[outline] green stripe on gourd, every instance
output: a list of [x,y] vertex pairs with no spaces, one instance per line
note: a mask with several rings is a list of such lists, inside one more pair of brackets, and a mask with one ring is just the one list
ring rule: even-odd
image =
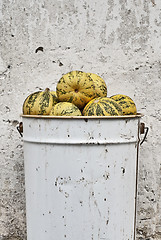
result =
[[53,105],[57,104],[59,101],[57,96],[56,91],[50,91],[51,95],[52,93],[53,99]]
[[118,116],[123,114],[120,106],[117,102],[110,98],[106,97],[100,97],[95,99],[94,99],[89,102],[85,107],[83,110],[83,115],[86,116]]
[[81,112],[78,107],[71,103],[67,102],[60,102],[56,104],[51,110],[49,114],[49,115],[54,116],[80,116],[82,115]]
[[137,114],[137,111],[136,106],[134,102],[129,96],[120,94],[116,94],[118,95],[114,95],[110,97],[110,98],[114,100],[121,106],[123,113],[123,115],[133,115]]
[[23,106],[23,114],[28,115],[48,115],[51,109],[57,102],[55,104],[53,97],[53,95],[51,94],[49,89],[48,88],[44,91],[41,91],[30,94],[25,100]]

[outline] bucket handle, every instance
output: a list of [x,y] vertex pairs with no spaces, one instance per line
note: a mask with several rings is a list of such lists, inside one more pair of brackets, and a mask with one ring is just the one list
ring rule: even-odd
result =
[[21,137],[23,137],[23,123],[21,121],[17,127],[17,129]]
[[141,146],[146,139],[149,129],[148,127],[145,127],[145,123],[140,123],[140,134],[144,134],[144,136],[140,143]]

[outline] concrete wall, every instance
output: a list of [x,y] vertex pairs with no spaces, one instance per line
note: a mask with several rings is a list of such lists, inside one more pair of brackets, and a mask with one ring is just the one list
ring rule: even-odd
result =
[[1,126],[0,135],[1,139],[0,150],[0,191],[1,206],[0,211],[0,240],[26,240],[25,205],[23,151],[23,142],[16,129],[17,123],[21,120],[22,104],[27,95],[35,91],[48,87],[54,90],[57,82],[62,75],[72,70],[80,70],[99,74],[106,81],[108,88],[108,96],[118,93],[126,94],[133,98],[137,106],[138,111],[144,114],[143,120],[149,128],[148,140],[140,147],[140,156],[137,219],[137,240],[156,240],[161,239],[161,208],[160,191],[161,181],[160,177],[161,171],[160,165],[161,153],[161,107],[161,4],[160,0],[84,0],[80,1],[72,0],[32,0],[28,1],[22,0],[0,0],[0,122]]

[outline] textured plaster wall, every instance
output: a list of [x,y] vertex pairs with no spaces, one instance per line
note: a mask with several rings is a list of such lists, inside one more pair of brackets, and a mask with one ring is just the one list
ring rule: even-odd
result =
[[140,148],[139,168],[137,222],[137,240],[156,240],[161,239],[161,200],[160,196],[161,178],[161,170],[160,166],[161,160],[161,59],[161,0],[84,0],[80,1],[72,0],[34,0],[0,0],[0,127],[0,209],[0,240],[26,240],[25,203],[23,149],[23,142],[16,129],[17,123],[21,120],[22,104],[27,95],[35,91],[48,87],[54,90],[57,82],[62,75],[72,70],[80,70],[99,74],[106,81],[108,88],[108,96],[118,93],[126,94],[132,97],[137,105],[138,111],[144,114],[143,120],[149,128],[149,132],[147,140]]

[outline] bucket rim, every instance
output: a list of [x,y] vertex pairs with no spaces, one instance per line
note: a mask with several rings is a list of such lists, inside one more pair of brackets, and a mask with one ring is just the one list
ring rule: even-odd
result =
[[42,115],[27,115],[21,114],[20,116],[23,118],[28,118],[45,119],[127,119],[140,118],[144,116],[143,114],[139,113],[135,114],[137,115],[129,115],[113,116],[58,116]]

